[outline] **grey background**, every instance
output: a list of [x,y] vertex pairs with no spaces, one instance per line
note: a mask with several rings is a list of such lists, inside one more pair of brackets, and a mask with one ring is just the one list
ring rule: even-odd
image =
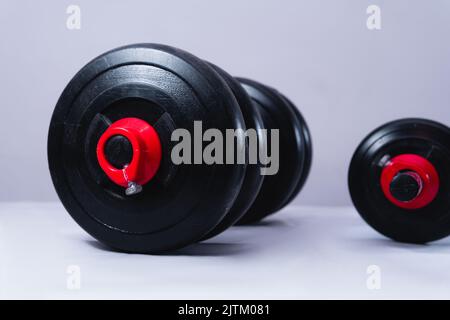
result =
[[[53,108],[66,83],[89,60],[105,51],[121,45],[139,42],[157,42],[177,46],[216,63],[233,74],[253,78],[277,88],[295,102],[305,117],[312,132],[315,155],[310,179],[296,202],[306,204],[339,205],[349,204],[346,176],[349,159],[360,140],[375,127],[387,121],[402,117],[420,116],[450,124],[450,92],[448,85],[450,78],[450,43],[448,39],[450,28],[450,1],[383,1],[379,0],[329,1],[232,0],[222,1],[193,0],[149,1],[5,1],[0,2],[0,173],[0,201],[55,200],[56,196],[47,169],[46,148],[47,130]],[[366,9],[369,4],[378,4],[382,10],[382,31],[369,31],[366,27]],[[69,4],[79,4],[82,12],[82,30],[71,31],[66,28],[66,9]]]

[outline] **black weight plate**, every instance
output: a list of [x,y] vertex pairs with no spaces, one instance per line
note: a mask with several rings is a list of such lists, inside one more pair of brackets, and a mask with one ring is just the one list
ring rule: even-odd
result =
[[[224,134],[227,128],[245,128],[245,123],[235,98],[222,78],[205,62],[181,50],[166,46],[153,44],[137,44],[112,50],[94,59],[78,72],[64,90],[54,111],[49,129],[48,146],[49,169],[57,192],[67,210],[80,226],[94,237],[108,245],[123,251],[156,253],[185,246],[201,239],[216,226],[225,215],[237,196],[244,179],[245,166],[233,166],[197,164],[183,164],[176,166],[170,161],[170,151],[173,144],[169,139],[172,131],[177,128],[184,128],[192,134],[195,120],[202,121],[203,131],[209,128],[217,128]],[[94,153],[98,138],[111,122],[130,116],[141,118],[154,126],[160,137],[163,148],[162,163],[156,177],[143,187],[143,192],[133,196],[125,196],[123,189],[106,179],[97,162]],[[238,148],[244,148],[245,141],[238,140]]]
[[[240,82],[258,108],[262,117],[266,130],[279,129],[280,138],[279,145],[279,169],[277,173],[273,175],[266,175],[260,191],[252,206],[238,223],[243,224],[254,223],[275,212],[286,203],[287,203],[294,192],[301,178],[306,157],[305,146],[305,142],[302,130],[302,126],[294,111],[290,108],[282,97],[274,90],[266,86],[251,80],[239,78],[237,80]],[[268,131],[268,148],[270,151],[270,135]]]
[[[205,239],[210,238],[220,233],[237,222],[247,211],[251,206],[256,198],[262,185],[264,178],[260,171],[261,166],[258,162],[257,164],[247,164],[246,172],[243,185],[231,209],[218,225],[205,237]],[[211,64],[218,74],[223,78],[234,94],[238,102],[244,118],[245,124],[247,129],[254,129],[257,133],[261,133],[261,129],[264,129],[263,121],[258,110],[242,86],[230,75],[223,70],[216,66]],[[247,141],[246,146],[247,154],[249,149],[248,141]],[[245,158],[248,160],[248,154]]]
[[[352,200],[357,210],[364,220],[376,230],[382,234],[400,242],[417,243],[424,243],[436,240],[450,235],[450,130],[446,126],[430,120],[412,118],[394,121],[377,128],[364,139],[358,147],[351,161],[348,178],[349,188]],[[438,173],[440,181],[440,187],[436,198],[429,204],[422,208],[414,210],[403,209],[390,202],[384,195],[381,188],[380,178],[383,167],[387,160],[401,154],[416,154],[425,158],[433,164]]]
[[288,204],[296,197],[303,187],[309,175],[310,169],[311,169],[313,152],[312,141],[311,135],[308,127],[304,118],[300,112],[290,100],[286,97],[280,93],[279,93],[294,112],[298,119],[301,124],[301,127],[303,135],[305,148],[304,150],[305,154],[305,162],[302,169],[301,177],[297,183],[297,185],[289,198],[280,208],[280,209]]

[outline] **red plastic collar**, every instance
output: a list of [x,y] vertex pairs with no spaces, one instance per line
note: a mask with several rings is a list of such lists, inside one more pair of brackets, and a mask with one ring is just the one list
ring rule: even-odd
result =
[[[386,198],[395,205],[402,208],[411,210],[423,208],[432,202],[435,198],[439,189],[439,176],[433,164],[423,157],[413,154],[404,154],[395,157],[390,160],[384,168],[381,175],[381,187]],[[421,181],[422,187],[417,197],[410,201],[402,202],[392,196],[390,189],[390,185],[394,177],[401,171],[411,171],[417,174]]]
[[[156,173],[160,165],[162,154],[160,139],[157,133],[151,125],[141,119],[135,118],[124,118],[113,123],[103,134],[100,138],[96,148],[98,163],[107,176],[115,183],[124,187],[128,187],[128,182],[134,182],[140,185],[144,185],[152,179]],[[104,152],[105,145],[109,138],[116,135],[121,135],[126,137],[131,143],[133,150],[133,156],[129,165],[122,169],[116,168],[108,162]]]

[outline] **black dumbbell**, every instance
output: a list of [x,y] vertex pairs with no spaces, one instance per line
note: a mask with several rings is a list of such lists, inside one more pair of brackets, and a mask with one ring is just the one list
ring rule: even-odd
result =
[[424,243],[440,239],[450,235],[450,129],[446,126],[433,121],[421,119],[403,119],[388,123],[376,129],[365,138],[357,149],[352,159],[349,171],[349,186],[351,197],[356,208],[365,221],[380,233],[397,241],[412,243]]
[[[172,47],[155,44],[137,44],[114,49],[92,60],[75,75],[63,92],[54,111],[49,129],[48,144],[49,167],[55,188],[64,206],[78,224],[94,237],[108,245],[123,251],[155,253],[178,248],[212,237],[235,223],[243,224],[255,222],[283,208],[297,195],[306,180],[311,162],[311,141],[307,126],[299,112],[289,100],[274,89],[250,80],[230,77],[225,71],[186,52]],[[274,175],[261,175],[262,164],[245,162],[241,164],[174,164],[170,155],[176,143],[171,138],[174,130],[182,128],[195,135],[195,121],[201,121],[203,130],[214,128],[225,134],[227,129],[256,129],[259,148],[273,148],[259,135],[266,129],[279,129],[279,171]],[[248,149],[248,139],[242,132],[236,135],[236,151]]]

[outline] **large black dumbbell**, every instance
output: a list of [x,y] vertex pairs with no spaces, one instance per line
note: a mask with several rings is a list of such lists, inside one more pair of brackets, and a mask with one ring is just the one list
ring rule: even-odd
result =
[[365,138],[357,149],[351,162],[349,173],[349,188],[354,205],[364,220],[376,230],[384,235],[400,242],[417,243],[424,243],[436,240],[450,235],[450,129],[446,126],[433,121],[421,119],[404,119],[391,122],[376,129]]
[[[159,252],[179,248],[215,235],[232,225],[255,222],[281,209],[295,197],[305,182],[311,164],[311,140],[306,124],[298,111],[288,99],[273,89],[251,80],[234,78],[221,69],[186,52],[172,47],[154,44],[137,44],[112,50],[92,60],[75,75],[63,92],[54,111],[49,130],[48,145],[49,168],[57,192],[65,207],[78,224],[94,237],[112,247],[129,252]],[[271,149],[270,140],[262,139],[263,129],[279,129],[279,171],[273,175],[261,175],[262,164],[246,161],[240,164],[201,163],[197,164],[174,164],[170,155],[176,145],[172,138],[174,131],[181,128],[195,136],[199,120],[203,131],[214,127],[226,136],[226,129],[244,129],[236,133],[236,152],[248,149],[249,140],[243,132],[251,128],[257,132],[258,147]]]

